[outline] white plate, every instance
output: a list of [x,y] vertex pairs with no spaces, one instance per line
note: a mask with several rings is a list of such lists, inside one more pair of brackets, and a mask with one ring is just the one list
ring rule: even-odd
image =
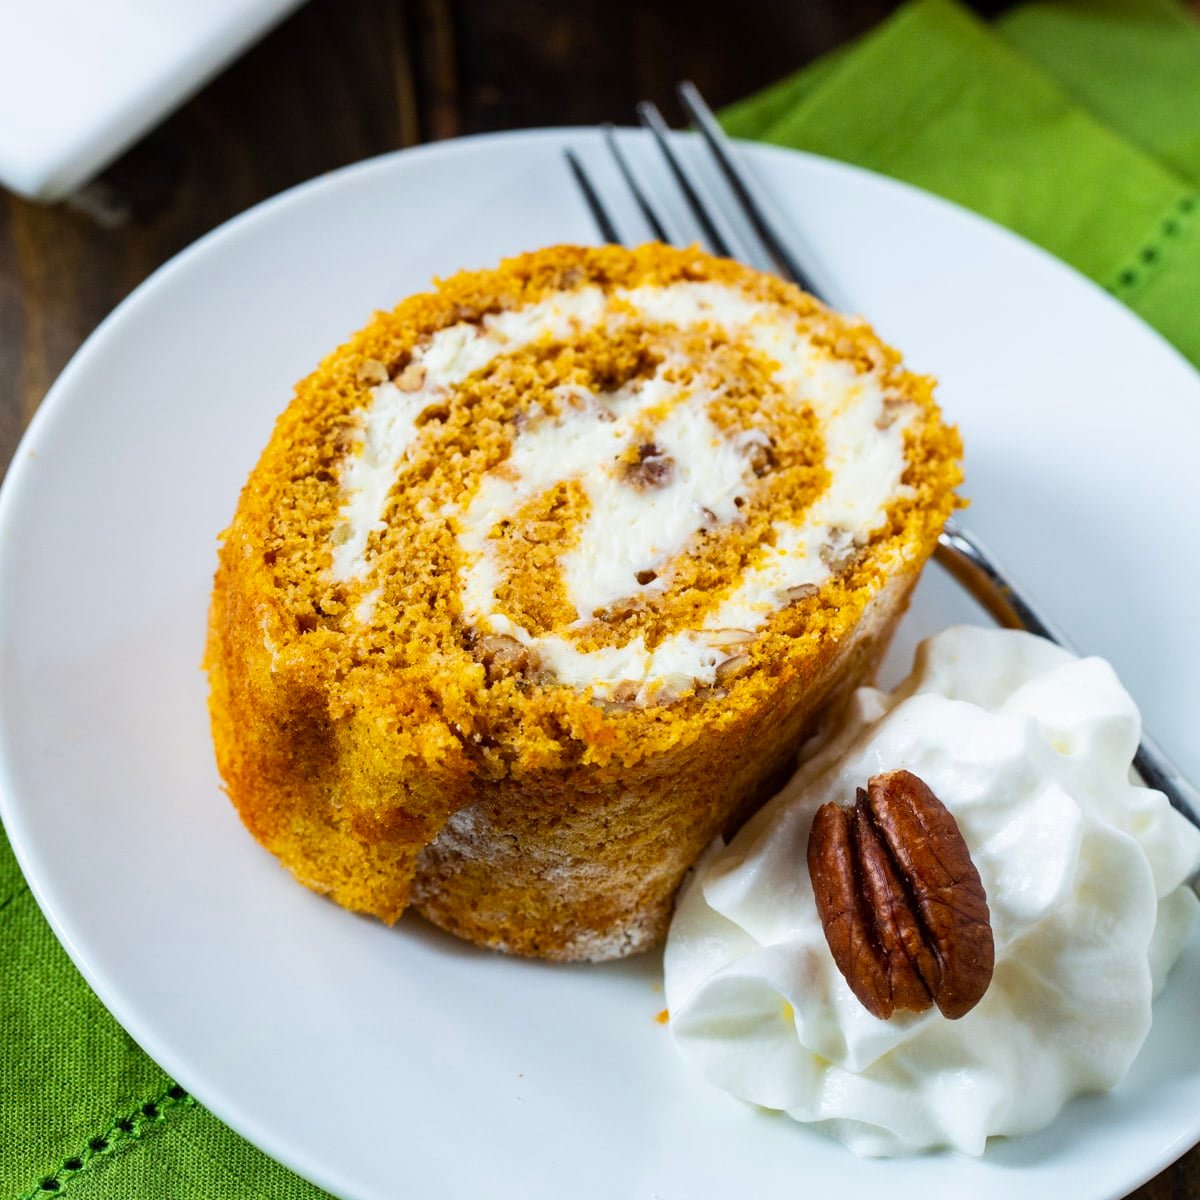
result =
[[[347,1197],[718,1198],[797,1193],[921,1200],[931,1194],[1033,1200],[1117,1197],[1160,1169],[1200,1137],[1200,941],[1192,942],[1159,1006],[1151,1039],[1127,1081],[1111,1095],[1078,1101],[1044,1134],[992,1147],[981,1162],[944,1155],[882,1163],[857,1161],[838,1145],[713,1091],[678,1059],[662,1024],[659,956],[602,967],[549,966],[482,953],[409,918],[393,929],[346,913],[298,886],[243,830],[217,785],[199,666],[216,538],[293,382],[371,313],[454,268],[488,266],[509,251],[595,236],[558,153],[568,139],[601,162],[595,132],[541,131],[460,141],[383,158],[308,184],[233,221],[162,269],[106,321],[56,383],[14,461],[0,501],[0,785],[5,823],[34,891],[67,949],[107,1005],[152,1056],[228,1123],[300,1173]],[[746,151],[753,168],[882,333],[942,380],[941,399],[966,438],[971,522],[1079,642],[1112,658],[1158,734],[1192,774],[1200,774],[1194,719],[1200,704],[1195,445],[1200,444],[1200,381],[1183,359],[1107,296],[1052,259],[983,221],[908,188],[823,160],[757,146]],[[973,612],[934,569],[926,576],[893,660],[906,657],[916,637]]]

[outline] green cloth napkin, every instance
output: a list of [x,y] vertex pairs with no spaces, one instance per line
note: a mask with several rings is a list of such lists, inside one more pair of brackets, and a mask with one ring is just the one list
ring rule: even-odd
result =
[[838,158],[902,179],[980,212],[1046,248],[1110,290],[1200,366],[1200,23],[1174,0],[1052,0],[1023,4],[988,26],[950,0],[916,0],[852,47],[731,108],[723,117],[729,132]]
[[[1115,293],[1200,365],[1200,31],[1200,27],[1174,0],[1052,0],[1024,5],[988,27],[949,0],[916,0],[863,39],[730,110],[724,117],[731,132],[841,158],[904,179],[982,212],[1046,247]],[[307,1200],[324,1195],[254,1149],[226,1128],[163,1073],[108,1015],[56,943],[0,834],[0,1200],[63,1195],[79,1200]]]

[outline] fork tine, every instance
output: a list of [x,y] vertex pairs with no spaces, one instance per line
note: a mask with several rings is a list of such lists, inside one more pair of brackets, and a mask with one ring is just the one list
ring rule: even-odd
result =
[[622,245],[623,241],[610,214],[601,201],[598,192],[577,156],[569,149],[564,149],[564,155],[580,190],[603,239],[608,243]]
[[715,253],[724,257],[735,257],[731,248],[713,221],[708,211],[669,143],[669,129],[656,106],[652,102],[644,101],[637,105],[638,116],[642,124],[653,136],[686,200]]
[[821,298],[808,273],[795,259],[766,217],[747,180],[730,153],[729,143],[710,109],[693,83],[686,81],[678,85],[677,90],[681,102],[709,148],[743,211],[779,273],[814,295]]
[[639,208],[657,240],[668,245],[673,242],[664,225],[639,184],[619,146],[613,124],[604,124],[603,131],[608,147]]

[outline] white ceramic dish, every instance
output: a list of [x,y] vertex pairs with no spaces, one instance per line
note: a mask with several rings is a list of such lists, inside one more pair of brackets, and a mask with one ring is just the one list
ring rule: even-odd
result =
[[[443,273],[537,245],[595,236],[559,156],[568,139],[601,164],[595,132],[538,131],[450,143],[377,160],[303,186],[231,222],[160,271],[105,322],[59,379],[15,458],[0,499],[0,791],[4,821],[34,891],[71,955],[105,1002],[151,1055],[231,1125],[276,1157],[343,1197],[701,1198],[804,1193],[914,1200],[934,1195],[1093,1200],[1124,1195],[1200,1138],[1200,938],[1191,943],[1156,1011],[1155,1030],[1129,1078],[1113,1094],[1076,1101],[1044,1134],[992,1147],[981,1162],[946,1155],[867,1163],[784,1119],[748,1109],[707,1086],[678,1059],[661,1024],[658,956],[602,967],[548,966],[481,953],[408,918],[393,929],[348,914],[300,888],[244,832],[220,791],[211,753],[199,666],[215,540],[293,382],[370,314]],[[748,162],[884,335],[943,380],[941,398],[967,440],[971,523],[1080,643],[1112,658],[1157,733],[1192,774],[1200,774],[1193,719],[1200,708],[1200,564],[1192,535],[1200,494],[1193,449],[1200,441],[1200,378],[1151,331],[1071,270],[985,222],[912,190],[833,163],[769,148],[746,149]],[[893,679],[918,637],[975,611],[931,568],[890,660]]]

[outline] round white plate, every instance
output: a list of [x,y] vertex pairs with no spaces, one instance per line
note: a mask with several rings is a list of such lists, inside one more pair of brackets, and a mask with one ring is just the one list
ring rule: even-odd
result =
[[[611,181],[595,131],[539,131],[448,143],[372,161],[303,186],[229,223],[158,272],[104,323],[58,380],[15,458],[0,499],[0,786],[5,824],[37,898],[90,984],[144,1048],[220,1117],[278,1159],[343,1197],[716,1198],[797,1193],[917,1200],[930,1194],[1089,1200],[1123,1195],[1200,1137],[1200,940],[1193,940],[1158,1007],[1152,1036],[1128,1079],[1113,1094],[1076,1101],[1044,1134],[992,1146],[981,1162],[946,1155],[867,1163],[785,1119],[748,1108],[709,1087],[678,1059],[662,1024],[659,955],[611,966],[553,966],[482,953],[408,917],[393,929],[349,914],[299,887],[243,830],[220,789],[211,754],[200,660],[216,539],[294,381],[371,314],[440,275],[551,242],[595,240],[559,152],[570,141]],[[852,302],[919,367],[942,377],[941,399],[967,441],[970,522],[1081,644],[1113,659],[1156,733],[1193,775],[1200,775],[1194,716],[1200,709],[1196,445],[1200,443],[1200,379],[1156,334],[1066,267],[993,226],[916,191],[828,161],[757,146],[744,152],[758,177]],[[974,613],[936,569],[929,570],[892,658],[891,678],[918,636]],[[630,133],[634,153],[651,173],[648,146]]]

